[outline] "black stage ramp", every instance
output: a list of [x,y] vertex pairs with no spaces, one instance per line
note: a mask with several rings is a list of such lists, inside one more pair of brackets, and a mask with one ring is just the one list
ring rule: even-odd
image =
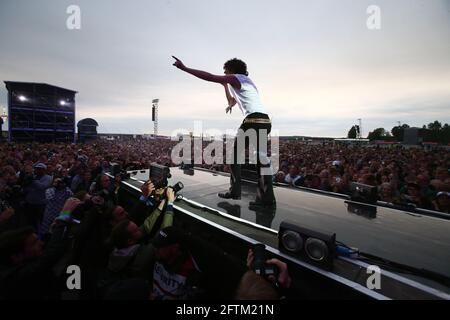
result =
[[[181,180],[185,188],[180,192],[188,203],[199,204],[228,215],[232,218],[239,218],[267,229],[272,229],[274,234],[278,231],[280,223],[284,220],[291,220],[304,227],[324,232],[335,233],[337,240],[366,253],[399,263],[412,266],[421,269],[427,269],[450,277],[450,220],[442,219],[379,206],[361,206],[349,204],[345,199],[309,191],[275,186],[274,190],[277,202],[276,210],[249,210],[249,202],[254,200],[256,195],[256,182],[243,181],[242,200],[227,200],[219,198],[217,194],[229,189],[229,178],[227,174],[201,170],[195,170],[191,176],[178,168],[171,168],[172,179],[168,182],[172,185]],[[135,175],[135,179],[144,180],[148,179],[148,172]]]

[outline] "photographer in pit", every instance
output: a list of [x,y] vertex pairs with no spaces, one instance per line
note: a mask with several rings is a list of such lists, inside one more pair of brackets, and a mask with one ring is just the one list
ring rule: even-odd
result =
[[[148,217],[144,220],[143,224],[139,226],[132,221],[126,219],[117,224],[113,229],[111,235],[111,241],[114,247],[109,257],[108,266],[99,284],[103,296],[107,298],[111,289],[119,282],[127,279],[136,278],[144,281],[148,281],[148,287],[150,288],[155,253],[152,243],[147,243],[146,239],[151,235],[156,233],[160,229],[173,225],[173,203],[175,200],[175,192],[171,187],[163,188],[164,194],[158,194],[161,199],[158,205]],[[153,187],[150,181],[143,185],[143,195],[149,196],[149,192]],[[115,295],[119,294],[115,291]]]
[[[130,219],[138,225],[142,225],[147,217],[157,208],[161,201],[167,198],[167,188],[171,188],[175,194],[185,187],[180,181],[171,187],[168,187],[168,180],[171,176],[169,167],[156,164],[151,164],[150,171],[150,179],[141,186],[141,190],[142,194],[138,202],[130,212]],[[160,219],[155,222],[157,226],[161,225],[161,221]],[[154,232],[149,235],[154,236]]]
[[148,217],[159,204],[161,196],[165,191],[163,187],[157,190],[151,180],[147,180],[141,187],[141,195],[138,202],[134,206],[130,211],[129,215],[129,219],[138,225],[142,225],[147,217]]

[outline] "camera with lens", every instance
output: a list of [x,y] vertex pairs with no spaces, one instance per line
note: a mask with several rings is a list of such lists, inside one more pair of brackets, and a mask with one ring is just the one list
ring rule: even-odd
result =
[[185,187],[184,186],[183,183],[179,182],[172,186],[168,186],[164,188],[159,188],[165,190],[163,192],[159,194],[159,200],[165,199],[166,197],[166,192],[168,188],[174,189],[173,190],[175,195],[181,190]]
[[116,163],[110,163],[110,172],[113,177],[115,177],[119,176],[121,179],[121,181],[125,180],[130,178],[130,172],[129,174],[126,170],[122,169],[120,165]]
[[166,188],[168,185],[168,181],[171,177],[170,171],[169,167],[157,164],[158,163],[152,163],[150,166],[149,178],[152,182],[156,190],[157,189]]
[[[175,185],[171,186],[167,185],[169,184],[168,180],[171,178],[170,169],[169,167],[157,164],[158,163],[152,163],[150,166],[149,180],[153,183],[155,190],[161,189],[165,189],[169,187],[172,188],[175,194],[184,188],[184,186],[181,182],[177,182]],[[162,196],[165,197],[165,191]]]
[[182,182],[178,182],[170,188],[174,189],[173,190],[175,194],[184,188],[184,186]]
[[266,263],[265,246],[264,244],[255,244],[253,247],[254,258],[253,267],[254,272],[259,275],[265,278],[270,278],[268,277],[273,276],[276,280],[278,277],[279,271],[277,267],[275,265],[269,264]]

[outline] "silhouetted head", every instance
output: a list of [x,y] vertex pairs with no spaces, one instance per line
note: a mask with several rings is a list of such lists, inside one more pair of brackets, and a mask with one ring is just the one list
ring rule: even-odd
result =
[[232,59],[227,61],[224,65],[224,73],[227,74],[242,74],[248,76],[247,67],[246,63],[243,61],[239,59],[235,58]]
[[32,227],[23,227],[15,230],[4,232],[0,237],[0,259],[2,263],[17,265],[22,264],[28,261],[41,256],[43,253],[43,243],[38,238]]

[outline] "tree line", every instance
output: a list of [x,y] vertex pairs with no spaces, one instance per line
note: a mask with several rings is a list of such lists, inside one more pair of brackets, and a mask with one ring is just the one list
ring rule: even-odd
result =
[[[435,142],[443,144],[450,144],[450,125],[446,123],[443,126],[441,122],[437,121],[437,120],[427,125],[423,125],[421,133],[424,142]],[[395,126],[389,131],[384,128],[377,128],[370,132],[367,137],[370,141],[377,140],[394,141],[403,142],[405,129],[411,128],[408,124],[404,124],[399,126]],[[358,133],[359,127],[355,124],[348,132],[347,138],[356,138]]]

